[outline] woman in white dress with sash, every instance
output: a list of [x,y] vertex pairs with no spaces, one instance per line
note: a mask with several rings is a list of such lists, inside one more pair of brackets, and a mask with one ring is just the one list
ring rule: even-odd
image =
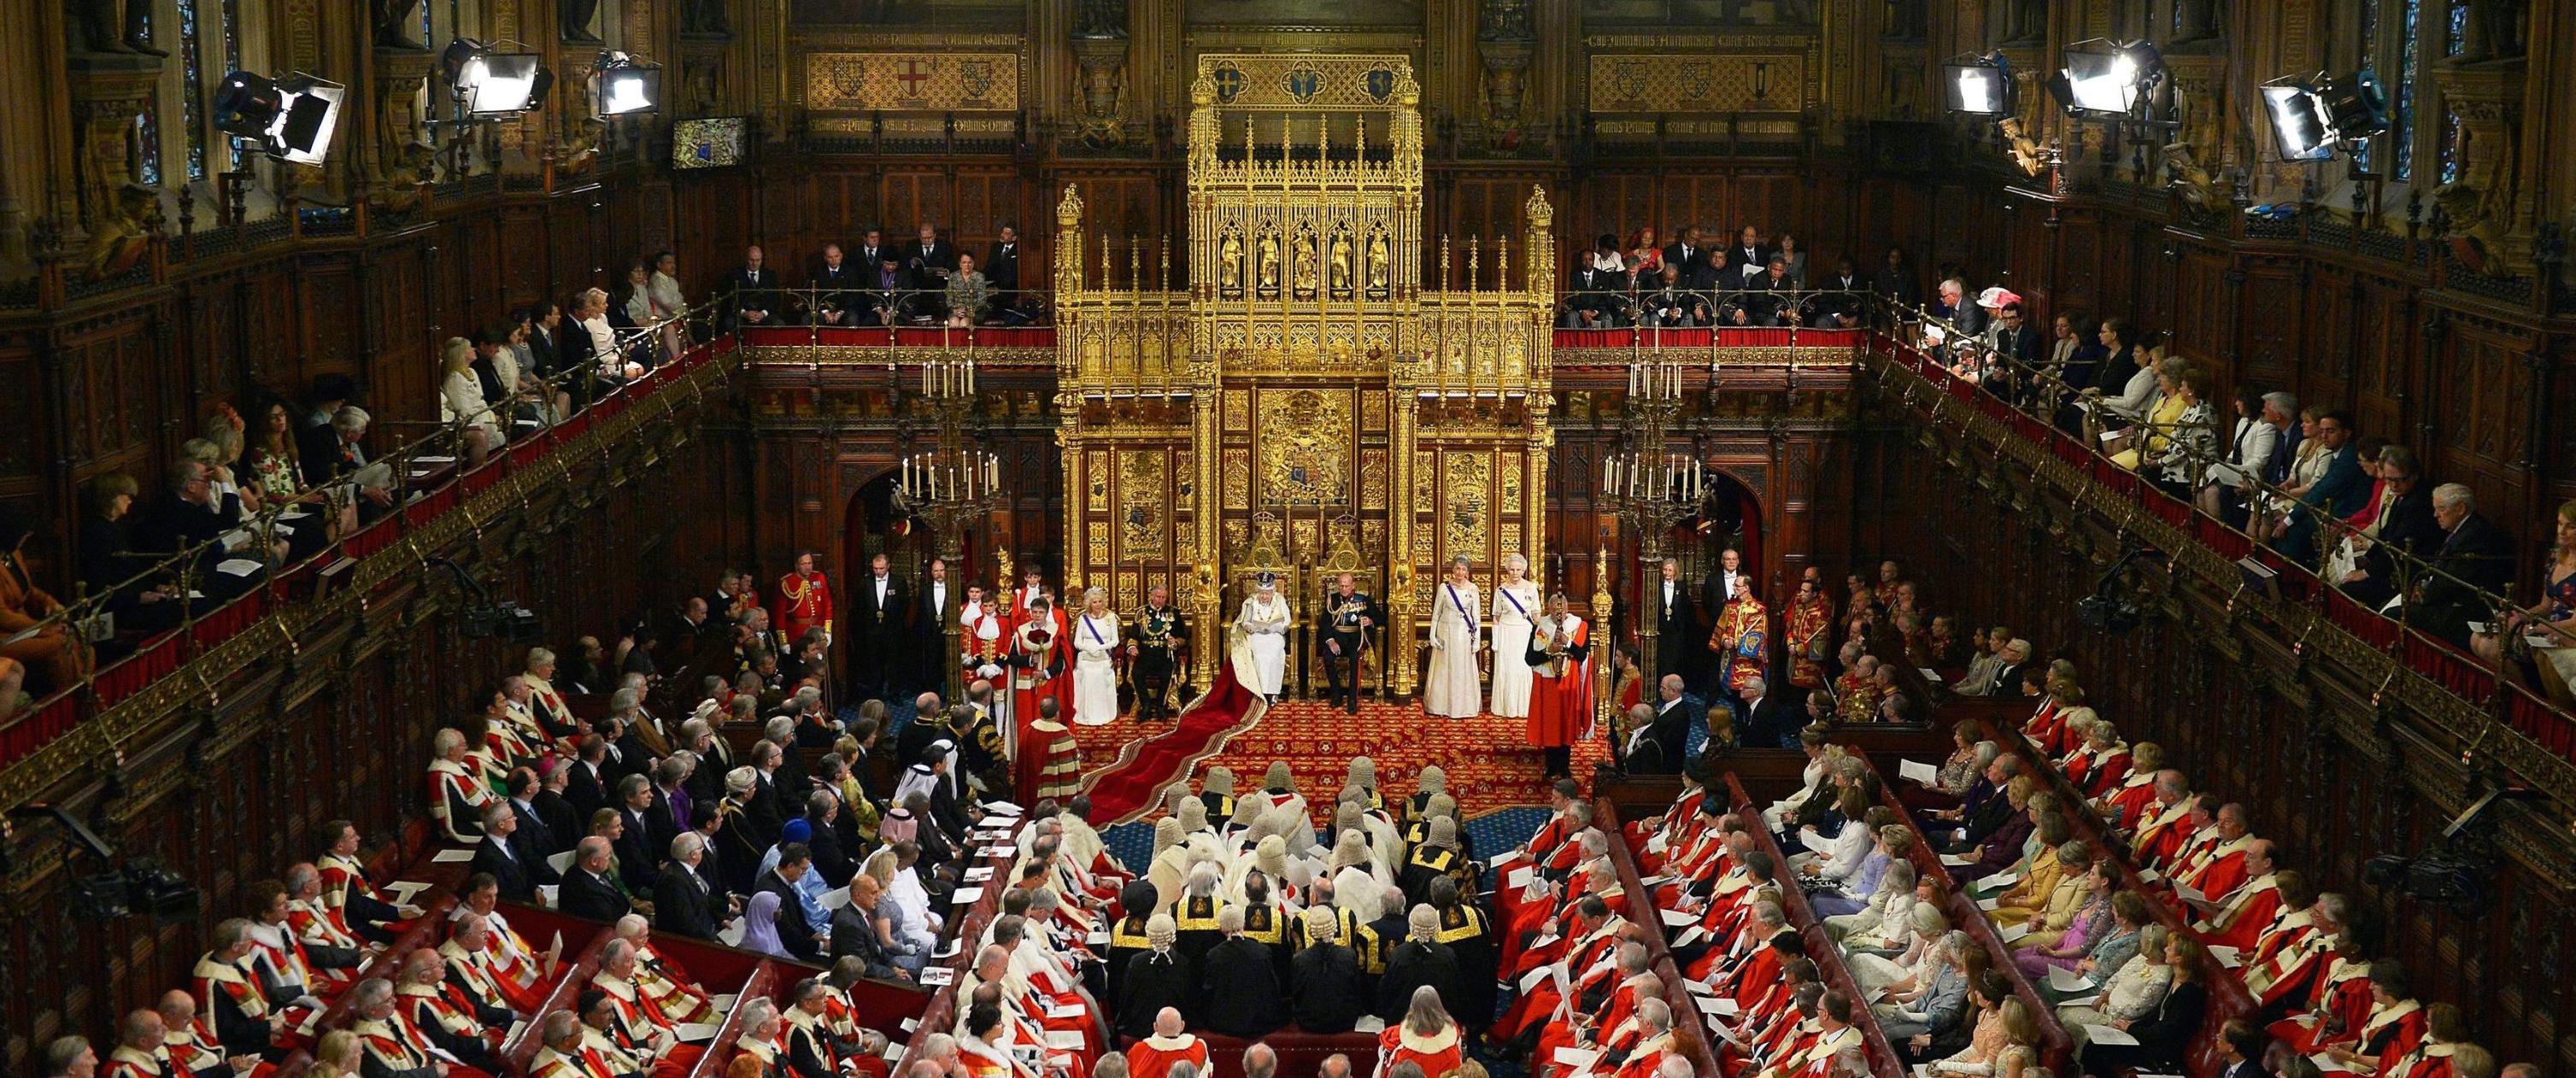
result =
[[1114,723],[1118,713],[1117,673],[1113,658],[1121,641],[1118,617],[1109,607],[1106,590],[1094,586],[1084,592],[1084,609],[1075,621],[1072,632],[1075,652],[1074,679],[1074,722],[1088,727]]
[[1540,613],[1541,599],[1538,587],[1526,578],[1528,563],[1523,555],[1516,553],[1506,557],[1503,580],[1498,584],[1491,610],[1493,669],[1491,681],[1489,711],[1499,717],[1527,717],[1534,677],[1525,657],[1532,637],[1533,621]]
[[1286,634],[1292,622],[1287,604],[1278,594],[1275,575],[1264,571],[1256,577],[1256,592],[1242,603],[1235,626],[1242,633],[1244,653],[1237,656],[1237,679],[1266,703],[1276,704],[1283,680],[1286,651]]
[[1433,589],[1430,634],[1431,659],[1424,689],[1424,707],[1432,715],[1455,718],[1475,718],[1481,708],[1477,653],[1482,637],[1479,590],[1470,578],[1471,566],[1464,557],[1452,560],[1446,579]]

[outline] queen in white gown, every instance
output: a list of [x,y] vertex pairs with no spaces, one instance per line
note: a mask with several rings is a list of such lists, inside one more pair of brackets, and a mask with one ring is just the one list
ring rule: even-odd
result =
[[1256,577],[1256,592],[1244,601],[1235,624],[1243,636],[1244,655],[1238,658],[1237,677],[1247,688],[1267,701],[1274,701],[1280,692],[1284,675],[1287,632],[1292,623],[1287,603],[1278,594],[1275,576],[1266,572]]
[[1474,718],[1481,708],[1477,653],[1482,637],[1479,590],[1470,578],[1471,567],[1464,557],[1452,561],[1447,578],[1433,590],[1430,632],[1431,658],[1424,688],[1424,710],[1433,715],[1456,718]]
[[1074,676],[1074,722],[1088,727],[1114,723],[1119,710],[1115,656],[1121,640],[1118,616],[1109,608],[1107,595],[1103,588],[1091,587],[1084,593],[1084,609],[1076,618],[1072,630],[1075,653]]
[[1524,556],[1515,552],[1506,559],[1503,579],[1498,585],[1491,610],[1493,668],[1488,708],[1494,716],[1527,717],[1534,677],[1525,657],[1532,637],[1533,619],[1540,612],[1541,598],[1538,587],[1526,577],[1528,562]]

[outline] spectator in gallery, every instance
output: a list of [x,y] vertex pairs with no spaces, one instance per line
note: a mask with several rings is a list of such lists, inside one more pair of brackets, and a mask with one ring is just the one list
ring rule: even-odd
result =
[[2513,578],[2516,561],[2512,539],[2478,510],[2472,490],[2464,484],[2448,483],[2435,487],[2431,497],[2434,517],[2444,536],[2431,556],[2432,570],[2417,583],[2418,593],[2406,612],[2409,624],[2463,648],[2470,647],[2469,621],[2489,621],[2494,613],[2490,596]]
[[1837,260],[1834,273],[1817,283],[1820,291],[1806,301],[1805,310],[1808,326],[1821,329],[1850,329],[1862,325],[1865,318],[1865,297],[1870,285],[1859,276],[1851,259],[1844,257]]
[[1652,277],[1658,286],[1641,296],[1639,321],[1642,326],[1668,328],[1695,327],[1710,324],[1707,296],[1682,287],[1679,267],[1666,264]]
[[676,357],[684,348],[685,327],[676,319],[686,311],[686,301],[677,276],[676,254],[665,248],[654,255],[648,289],[653,322],[661,323],[662,347],[665,356]]
[[1783,233],[1778,238],[1771,256],[1786,263],[1789,286],[1793,289],[1802,290],[1806,288],[1808,265],[1808,256],[1803,246],[1793,234]]
[[[2576,701],[2576,645],[2576,500],[2560,504],[2555,515],[2554,543],[2542,561],[2540,602],[2509,613],[2504,620],[2508,631],[2545,639],[2555,646],[2533,649],[2533,674],[2553,701],[2565,707]],[[2475,649],[2482,659],[2494,663],[2502,650],[2500,637],[2491,633],[2472,638]]]
[[[1628,269],[1640,281],[1659,279],[1666,264],[1662,249],[1657,244],[1657,235],[1654,228],[1647,226],[1639,229],[1628,248],[1626,263]],[[1681,267],[1675,266],[1677,274]]]
[[1001,224],[997,234],[981,264],[984,275],[994,293],[1007,303],[1013,298],[1010,294],[1019,291],[1019,267],[1021,239],[1014,223],[1006,221]]
[[1792,306],[1788,294],[1792,289],[1785,260],[1774,255],[1759,273],[1748,278],[1741,292],[1734,295],[1721,313],[1721,322],[1740,327],[1770,327],[1787,325]]
[[856,318],[848,294],[860,281],[862,271],[858,266],[849,262],[842,247],[836,243],[828,243],[823,247],[820,260],[809,277],[808,286],[812,295],[813,322],[817,325],[848,325]]
[[1747,286],[1767,269],[1773,253],[1760,242],[1758,231],[1754,225],[1748,224],[1741,228],[1736,243],[1725,252],[1728,269],[1721,277],[1724,287]]
[[1872,275],[1872,291],[1903,309],[1918,306],[1922,300],[1918,271],[1907,261],[1903,248],[1891,246],[1887,251],[1881,265]]
[[961,252],[953,245],[940,242],[935,224],[925,221],[918,226],[917,239],[907,248],[904,266],[927,288],[943,285],[958,272]]
[[450,425],[461,441],[465,463],[469,467],[480,462],[491,446],[499,441],[492,409],[484,398],[479,380],[472,368],[475,348],[465,337],[448,338],[442,349],[440,391],[442,420]]
[[890,252],[880,258],[875,268],[868,274],[865,319],[872,325],[893,326],[908,321],[912,315],[915,304],[914,282],[896,255]]
[[1700,230],[1695,226],[1684,226],[1678,231],[1676,240],[1661,251],[1660,263],[1677,267],[1681,272],[1684,286],[1696,289],[1706,287],[1700,275],[1712,263],[1711,254],[1701,239]]
[[1626,323],[1622,316],[1626,305],[1623,297],[1630,287],[1623,258],[1618,254],[1616,237],[1606,233],[1598,237],[1594,250],[1578,260],[1569,294],[1559,315],[1558,327],[1570,329],[1616,329]]
[[778,284],[776,271],[764,265],[763,250],[754,244],[746,249],[743,264],[729,271],[724,278],[723,290],[729,298],[726,309],[734,324],[744,326],[766,325],[773,321],[778,305],[774,294]]
[[944,298],[948,310],[947,323],[951,328],[972,327],[981,321],[992,299],[992,288],[986,276],[978,271],[976,261],[972,255],[959,253],[956,257],[954,271],[947,279]]

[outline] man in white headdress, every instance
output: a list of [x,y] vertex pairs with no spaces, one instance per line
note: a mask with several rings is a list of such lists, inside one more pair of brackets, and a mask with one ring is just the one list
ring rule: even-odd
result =
[[1074,621],[1072,633],[1075,653],[1074,676],[1074,723],[1086,726],[1102,726],[1114,722],[1118,715],[1118,689],[1115,657],[1120,653],[1121,629],[1117,615],[1110,608],[1107,590],[1094,586],[1083,593],[1083,608]]
[[1455,718],[1473,718],[1481,711],[1478,659],[1482,638],[1478,589],[1470,578],[1471,566],[1462,556],[1452,560],[1446,578],[1433,592],[1429,641],[1432,652],[1423,697],[1425,710],[1432,715]]
[[1527,579],[1528,563],[1524,555],[1513,553],[1504,560],[1502,580],[1498,583],[1491,607],[1493,669],[1488,710],[1500,717],[1524,717],[1529,713],[1533,674],[1526,660],[1535,620],[1542,614],[1539,588]]
[[1237,678],[1251,691],[1271,705],[1277,702],[1285,672],[1286,634],[1292,622],[1287,604],[1279,594],[1275,575],[1264,571],[1255,578],[1256,591],[1243,602],[1235,625],[1243,637],[1244,652],[1237,657]]

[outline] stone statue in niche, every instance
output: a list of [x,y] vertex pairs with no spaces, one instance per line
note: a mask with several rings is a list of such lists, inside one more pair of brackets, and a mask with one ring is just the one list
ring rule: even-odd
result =
[[369,7],[373,44],[379,48],[407,50],[426,50],[428,46],[411,38],[411,28],[420,25],[416,13],[421,0],[370,0]]
[[558,0],[558,20],[561,40],[567,43],[582,44],[599,44],[603,41],[591,28],[599,6],[599,0]]
[[1311,296],[1315,291],[1318,283],[1316,242],[1311,234],[1301,232],[1292,243],[1291,262],[1291,278],[1295,292],[1302,296]]
[[167,52],[154,46],[150,20],[153,0],[70,0],[72,11],[78,23],[83,51],[90,54],[137,53],[154,56],[168,56]]
[[1354,248],[1347,232],[1337,231],[1331,240],[1329,262],[1329,288],[1335,295],[1348,295],[1353,289]]
[[1280,286],[1280,256],[1279,243],[1275,234],[1264,233],[1257,242],[1258,261],[1256,281],[1263,292],[1276,292]]
[[1374,295],[1383,295],[1389,292],[1391,283],[1390,250],[1388,240],[1383,232],[1376,232],[1370,238],[1367,249],[1367,288]]
[[681,32],[687,34],[710,35],[726,35],[731,32],[725,9],[725,0],[683,0],[681,7]]

